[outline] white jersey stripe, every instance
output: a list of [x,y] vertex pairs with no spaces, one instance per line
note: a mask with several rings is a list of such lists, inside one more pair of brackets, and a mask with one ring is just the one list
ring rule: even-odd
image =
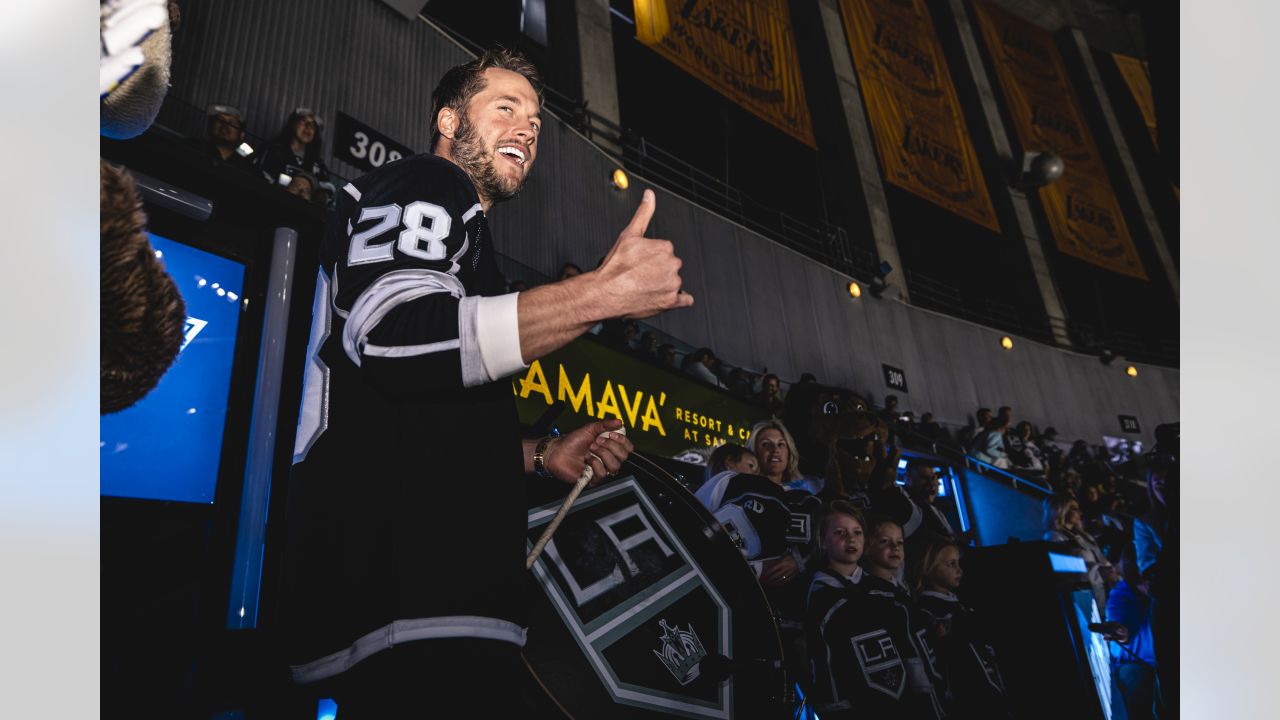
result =
[[459,339],[448,340],[448,341],[408,346],[382,346],[366,343],[362,353],[367,356],[386,357],[405,357],[431,354],[460,348],[461,343]]

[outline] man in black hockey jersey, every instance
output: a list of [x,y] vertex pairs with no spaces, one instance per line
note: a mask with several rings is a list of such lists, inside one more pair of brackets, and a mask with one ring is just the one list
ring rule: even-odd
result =
[[521,668],[526,510],[520,480],[531,471],[573,483],[588,463],[599,478],[616,471],[632,449],[616,421],[596,422],[556,440],[522,441],[508,376],[610,317],[643,317],[693,302],[680,288],[679,263],[670,242],[643,237],[657,200],[647,189],[635,216],[597,269],[556,283],[509,295],[497,269],[486,217],[493,204],[515,197],[537,158],[541,100],[538,74],[526,59],[505,51],[492,51],[447,73],[433,95],[433,153],[404,158],[344,186],[323,247],[290,494],[283,628],[295,682],[322,682],[338,701],[344,718],[446,716],[464,707],[498,716],[519,712],[512,680]]

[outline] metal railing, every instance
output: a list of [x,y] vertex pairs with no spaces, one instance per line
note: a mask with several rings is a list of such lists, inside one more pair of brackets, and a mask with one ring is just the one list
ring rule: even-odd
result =
[[658,146],[632,130],[625,128],[590,110],[586,102],[576,101],[550,88],[545,88],[546,107],[580,133],[617,159],[624,168],[658,183],[689,200],[823,264],[864,281],[869,281],[877,264],[874,254],[864,249],[854,247],[844,227],[824,222],[816,225],[751,196]]
[[1055,343],[1048,317],[1043,313],[993,300],[986,297],[971,297],[959,289],[945,282],[919,272],[906,269],[904,273],[913,305],[932,309],[950,316],[963,318],[989,327],[1050,344]]
[[1020,476],[1016,472],[995,467],[970,455],[961,444],[954,440],[930,437],[911,429],[895,428],[906,454],[925,452],[951,462],[962,464],[967,468],[1008,484],[1015,490],[1030,489],[1044,495],[1053,495],[1053,490],[1045,484]]
[[1014,489],[1030,488],[1044,495],[1053,495],[1053,490],[1049,487],[1017,475],[1007,470],[1001,469],[972,457],[971,455],[965,454],[964,459],[966,466],[987,476],[1003,480],[1011,484]]
[[1129,331],[1101,328],[1090,323],[1076,320],[1067,320],[1067,331],[1076,349],[1085,352],[1100,353],[1105,349],[1130,361],[1147,363],[1172,367],[1178,367],[1180,348],[1177,337],[1170,338],[1149,336],[1143,336]]

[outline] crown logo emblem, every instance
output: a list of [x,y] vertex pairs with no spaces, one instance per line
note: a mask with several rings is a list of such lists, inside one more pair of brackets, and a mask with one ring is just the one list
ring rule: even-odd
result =
[[664,619],[660,619],[662,649],[652,651],[681,685],[687,685],[699,676],[699,663],[708,653],[689,623],[688,630],[679,629],[678,625],[671,625]]

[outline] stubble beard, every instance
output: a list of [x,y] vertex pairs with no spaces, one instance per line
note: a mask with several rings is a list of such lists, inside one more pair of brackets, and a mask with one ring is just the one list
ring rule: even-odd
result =
[[454,162],[466,172],[475,186],[478,194],[493,205],[517,197],[524,183],[524,179],[513,181],[504,177],[496,170],[494,154],[488,152],[483,143],[478,137],[474,126],[461,116],[453,143],[452,152]]

